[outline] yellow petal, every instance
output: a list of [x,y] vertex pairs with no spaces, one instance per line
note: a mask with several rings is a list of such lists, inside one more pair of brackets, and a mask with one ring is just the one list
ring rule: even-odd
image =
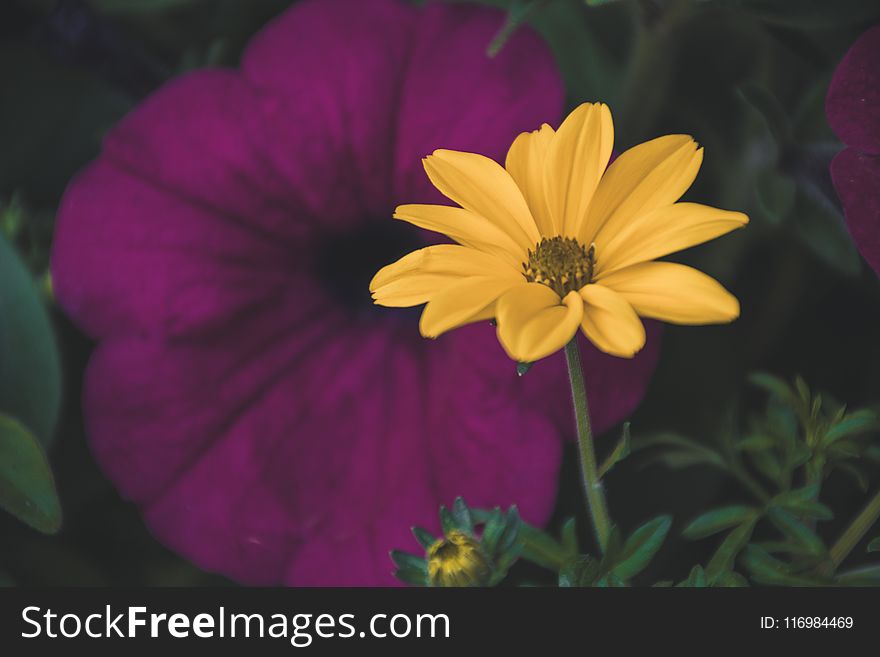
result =
[[559,232],[554,225],[550,216],[544,186],[544,166],[546,154],[555,132],[549,125],[543,124],[539,130],[521,133],[514,141],[507,154],[505,167],[522,192],[539,230],[542,236],[556,236]]
[[495,302],[500,296],[513,287],[523,284],[522,279],[518,281],[507,279],[480,277],[471,277],[456,282],[432,296],[421,315],[420,332],[424,337],[435,338],[447,331],[471,322],[492,318],[495,314]]
[[702,151],[689,135],[668,135],[638,145],[624,152],[608,168],[599,184],[579,234],[581,241],[586,244],[593,242],[600,231],[608,231],[611,235],[621,230],[630,221],[641,214],[672,204],[679,199],[690,186],[695,178],[702,162]]
[[528,283],[514,287],[498,299],[496,306],[496,317],[498,324],[498,338],[505,350],[511,358],[520,362],[532,362],[554,353],[565,346],[575,334],[583,314],[583,302],[577,293],[569,293],[563,300],[549,287],[536,283]]
[[742,213],[728,211],[693,203],[677,203],[637,216],[616,233],[603,229],[596,238],[597,268],[597,279],[601,280],[603,274],[641,262],[649,261],[710,240],[744,226],[748,223],[748,217]]
[[526,251],[499,227],[483,217],[463,208],[435,205],[412,204],[398,206],[393,217],[425,229],[445,234],[459,243],[503,258],[517,266],[527,258]]
[[603,104],[585,103],[576,108],[564,121],[550,143],[546,157],[544,181],[548,204],[553,223],[562,235],[576,237],[610,157],[613,144],[613,124],[609,108]]
[[514,267],[494,256],[462,245],[440,244],[422,248],[407,254],[395,262],[382,268],[374,277],[370,284],[370,290],[375,291],[380,287],[400,277],[414,272],[446,274],[462,277],[479,275],[522,276]]
[[438,293],[466,278],[481,277],[507,280],[515,283],[523,280],[522,275],[506,262],[492,255],[459,245],[434,245],[413,252],[380,270],[369,284],[375,303],[385,306],[405,307],[425,303]]
[[449,199],[494,223],[522,247],[531,249],[540,239],[540,235],[523,196],[516,184],[504,168],[489,158],[477,154],[440,149],[423,160],[425,169],[434,186]]
[[585,303],[582,325],[585,334],[598,349],[615,356],[631,358],[644,346],[646,338],[644,326],[631,305],[619,294],[603,285],[591,284],[581,289],[580,293]]
[[740,308],[737,299],[714,279],[692,268],[680,264],[664,262],[648,262],[621,269],[603,278],[602,285],[612,288],[628,301],[640,315],[660,319],[671,323],[696,325],[730,322],[739,316]]

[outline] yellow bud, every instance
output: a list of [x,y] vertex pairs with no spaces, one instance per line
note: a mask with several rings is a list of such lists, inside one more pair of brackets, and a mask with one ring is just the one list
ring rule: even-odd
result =
[[491,565],[478,541],[458,530],[450,530],[447,535],[430,546],[428,550],[428,575],[431,585],[437,587],[475,587],[488,585],[491,575]]

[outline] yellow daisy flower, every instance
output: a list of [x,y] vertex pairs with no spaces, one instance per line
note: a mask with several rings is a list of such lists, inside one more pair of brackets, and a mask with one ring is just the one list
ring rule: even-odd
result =
[[702,243],[748,224],[747,215],[693,203],[677,202],[694,180],[702,162],[702,150],[689,135],[666,135],[626,150],[608,167],[613,141],[613,122],[607,105],[586,103],[573,110],[556,132],[546,124],[534,132],[520,134],[509,148],[504,167],[483,155],[439,149],[422,161],[433,186],[460,207],[433,205],[400,205],[393,217],[447,235],[457,243],[423,247],[380,270],[369,285],[376,305],[399,307],[426,304],[419,323],[422,336],[433,338],[467,323],[496,319],[498,337],[507,354],[516,361],[531,362],[555,353],[571,340],[579,328],[602,352],[632,358],[645,344],[645,332],[640,316],[681,324],[727,323],[739,316],[739,302],[714,279],[690,267],[654,259]]

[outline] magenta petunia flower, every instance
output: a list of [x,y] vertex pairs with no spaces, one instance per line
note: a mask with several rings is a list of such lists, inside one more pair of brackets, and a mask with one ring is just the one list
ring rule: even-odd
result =
[[875,270],[880,274],[880,24],[866,31],[849,50],[834,72],[826,100],[826,113],[830,124],[836,135],[848,146],[832,160],[831,170],[832,180],[843,205],[847,223],[862,255]]
[[[286,12],[253,39],[238,70],[203,70],[174,80],[152,95],[107,135],[101,155],[70,184],[60,209],[52,264],[58,302],[98,344],[87,371],[83,401],[88,434],[97,460],[125,497],[138,504],[156,537],[202,567],[247,583],[382,585],[394,583],[388,550],[410,546],[409,526],[419,523],[435,529],[437,507],[461,495],[473,506],[518,504],[527,521],[545,522],[554,503],[562,437],[574,433],[562,359],[557,355],[518,379],[489,325],[476,325],[431,342],[417,337],[417,315],[374,309],[367,286],[376,267],[410,250],[408,230],[390,217],[401,200],[438,201],[422,170],[421,157],[440,146],[500,155],[516,134],[560,117],[564,92],[549,51],[533,33],[520,30],[494,59],[483,53],[504,18],[486,8],[439,5],[418,9],[399,0],[305,0]],[[641,398],[657,357],[653,347],[632,362],[614,359],[589,348],[584,355],[596,427],[604,430],[630,413]]]

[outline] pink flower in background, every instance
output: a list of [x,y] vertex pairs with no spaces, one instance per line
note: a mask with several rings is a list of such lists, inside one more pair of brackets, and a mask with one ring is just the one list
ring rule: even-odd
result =
[[[412,249],[390,214],[401,200],[438,201],[421,167],[421,157],[440,146],[501,156],[516,134],[561,116],[563,89],[550,54],[534,33],[520,30],[492,60],[483,53],[504,18],[492,9],[441,5],[418,9],[397,0],[305,0],[286,12],[253,39],[238,70],[204,70],[173,80],[150,97],[107,135],[101,156],[71,183],[61,206],[53,255],[53,278],[60,304],[98,344],[88,369],[83,400],[88,431],[96,458],[124,496],[138,504],[156,537],[200,566],[248,583],[392,585],[389,549],[410,546],[410,525],[436,527],[437,507],[461,495],[473,506],[518,504],[525,519],[542,524],[553,509],[562,441],[573,433],[563,359],[558,354],[518,379],[488,325],[472,326],[432,342],[416,337],[417,314],[374,309],[367,286],[376,267]],[[639,358],[626,362],[584,349],[595,427],[603,431],[629,414],[640,400],[656,359],[656,335]]]
[[876,271],[880,274],[880,24],[866,31],[849,50],[835,71],[826,100],[826,113],[830,124],[836,135],[848,146],[833,159],[831,167],[832,180],[843,205],[847,223],[862,255]]

